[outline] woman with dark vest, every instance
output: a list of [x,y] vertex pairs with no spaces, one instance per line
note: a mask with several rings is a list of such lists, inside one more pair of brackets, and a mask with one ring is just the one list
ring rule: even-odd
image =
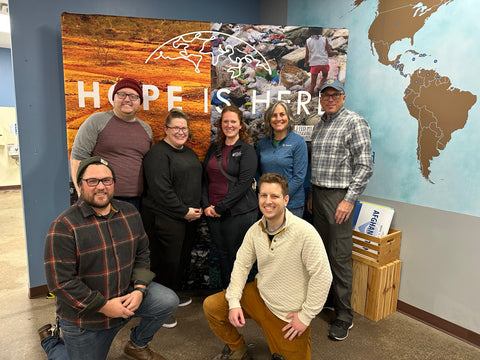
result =
[[255,150],[250,144],[242,112],[235,106],[226,106],[223,110],[219,121],[216,125],[217,129],[217,139],[210,147],[205,157],[204,164],[204,173],[202,199],[202,204],[209,228],[212,240],[219,252],[222,287],[227,288],[236,254],[242,242],[246,232],[257,219],[257,200],[255,192],[252,186],[257,167],[257,158]]

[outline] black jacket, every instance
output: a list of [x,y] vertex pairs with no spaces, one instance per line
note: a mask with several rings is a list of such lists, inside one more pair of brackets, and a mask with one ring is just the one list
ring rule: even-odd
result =
[[[228,180],[228,190],[226,196],[220,203],[215,206],[215,211],[220,215],[224,214],[229,210],[231,215],[236,215],[248,212],[256,208],[258,203],[255,191],[252,188],[252,184],[257,168],[257,158],[255,150],[251,145],[239,139],[234,145],[227,159],[227,169],[224,169],[228,174],[238,179],[236,183]],[[217,144],[213,143],[208,150],[204,160],[204,172],[202,186],[202,204],[203,208],[210,206],[208,193],[209,183],[206,167],[211,158],[216,156],[217,148]]]

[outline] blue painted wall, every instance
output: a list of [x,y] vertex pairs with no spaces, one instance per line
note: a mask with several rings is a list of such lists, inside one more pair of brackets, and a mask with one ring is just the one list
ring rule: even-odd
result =
[[12,64],[11,57],[11,50],[7,48],[0,48],[0,107],[15,107],[14,87],[13,76]]
[[28,260],[30,289],[45,284],[43,265],[43,251],[45,235],[50,224],[58,214],[69,206],[68,179],[68,168],[61,40],[61,12],[97,14],[186,20],[260,23],[259,0],[243,0],[240,7],[235,1],[231,3],[219,0],[179,0],[175,1],[163,0],[105,0],[101,1],[91,0],[78,1],[74,0],[53,0],[45,2],[27,0],[10,1],[9,9],[11,18],[13,62],[21,163],[21,172]]

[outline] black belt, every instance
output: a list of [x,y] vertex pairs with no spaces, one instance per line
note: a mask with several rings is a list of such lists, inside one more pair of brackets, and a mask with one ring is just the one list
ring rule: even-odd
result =
[[344,191],[349,189],[347,188],[330,188],[321,186],[313,185],[315,187],[320,190],[325,190],[329,191],[340,190]]

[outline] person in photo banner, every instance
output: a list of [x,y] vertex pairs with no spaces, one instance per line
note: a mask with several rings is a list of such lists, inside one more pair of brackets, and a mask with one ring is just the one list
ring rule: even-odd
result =
[[115,85],[113,93],[113,110],[95,113],[86,119],[79,129],[74,141],[70,158],[71,176],[79,195],[79,184],[76,183],[76,173],[80,161],[91,156],[100,156],[108,161],[116,171],[117,179],[114,198],[133,203],[139,210],[140,198],[143,192],[143,158],[151,147],[153,136],[149,125],[135,116],[143,101],[143,94],[142,87],[136,79],[124,78]]
[[370,128],[366,120],[355,112],[348,110],[343,106],[346,98],[343,84],[338,80],[328,79],[320,89],[320,100],[324,113],[314,128],[311,137],[311,188],[307,202],[307,208],[312,213],[314,225],[324,242],[333,273],[333,281],[327,306],[333,307],[336,313],[336,320],[330,325],[329,338],[342,341],[347,338],[349,330],[353,327],[353,312],[351,304],[353,273],[350,261],[352,254],[353,209],[359,196],[364,191],[373,172],[373,164],[371,150],[371,135]]
[[330,69],[329,62],[329,56],[340,54],[337,50],[332,50],[328,42],[327,38],[322,35],[323,28],[319,27],[313,27],[309,29],[311,36],[306,41],[306,46],[305,65],[310,66],[311,80],[309,91],[312,97],[318,94],[317,86],[318,76],[321,72],[322,75],[319,86],[320,88],[326,80]]
[[[57,320],[57,325],[47,324],[39,329],[41,344],[50,360],[65,360],[106,359],[113,340],[118,332],[134,317],[142,318],[136,327],[131,328],[129,339],[124,348],[124,353],[132,359],[166,360],[147,346],[165,320],[175,312],[180,301],[172,289],[151,281],[155,275],[150,270],[148,239],[139,213],[132,204],[114,199],[116,175],[112,165],[98,156],[82,160],[78,167],[76,178],[81,196],[80,200],[59,215],[51,225],[46,237],[44,255],[44,264],[48,288],[55,296]],[[62,337],[58,336],[60,328]]]
[[252,186],[257,167],[257,158],[254,147],[248,143],[249,139],[242,112],[234,105],[225,107],[222,111],[221,117],[216,126],[218,130],[216,142],[212,143],[204,159],[204,169],[202,199],[202,204],[212,240],[219,253],[222,288],[227,288],[236,253],[242,242],[247,229],[257,220],[257,203],[255,191]]
[[[189,123],[188,116],[182,110],[173,108],[167,116],[164,129],[166,135],[164,139],[153,146],[146,155],[144,159],[145,189],[143,197],[141,214],[150,243],[151,270],[155,273],[155,281],[176,291],[181,290],[186,278],[187,272],[191,259],[191,252],[199,220],[203,212],[201,208],[201,200],[202,190],[201,185],[203,168],[195,152],[185,144],[189,137]],[[177,325],[175,317],[170,317],[162,326],[171,328]],[[188,297],[180,297],[179,307],[188,305],[193,301]]]
[[[210,296],[204,300],[203,307],[212,332],[226,344],[221,352],[213,360],[251,360],[244,338],[237,329],[244,326],[247,318],[253,319],[264,331],[273,360],[311,360],[311,322],[321,310],[329,292],[332,276],[326,252],[320,236],[313,226],[304,220],[294,215],[287,209],[289,188],[288,183],[283,175],[268,173],[259,178],[258,204],[263,217],[249,228],[238,251],[228,289]],[[258,272],[253,282],[247,282],[249,271],[256,260],[258,265]],[[317,355],[315,359],[322,358]]]
[[290,108],[284,101],[280,101],[272,103],[264,114],[264,131],[267,136],[259,141],[256,149],[259,163],[257,177],[265,173],[277,173],[285,176],[289,184],[289,200],[287,208],[295,215],[299,217],[303,217],[305,198],[304,183],[308,165],[308,152],[306,143],[303,137],[293,132],[292,115]]

